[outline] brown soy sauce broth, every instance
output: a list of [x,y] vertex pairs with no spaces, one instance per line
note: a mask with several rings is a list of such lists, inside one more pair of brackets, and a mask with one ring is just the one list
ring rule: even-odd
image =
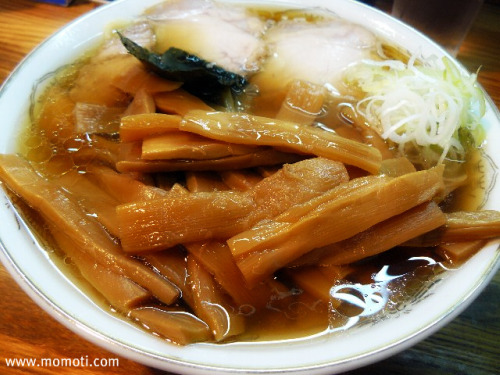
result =
[[345,280],[339,281],[331,290],[332,299],[337,305],[329,310],[330,326],[330,331],[339,332],[352,327],[359,327],[399,316],[416,303],[428,297],[430,289],[445,275],[446,266],[444,264],[445,260],[434,252],[433,249],[397,247],[371,259],[362,261],[355,267],[355,271]]
[[[281,340],[294,339],[324,332],[330,332],[387,318],[401,312],[408,304],[415,303],[426,296],[426,292],[444,272],[443,259],[430,248],[413,248],[399,247],[379,255],[353,264],[351,273],[331,286],[331,300],[327,303],[298,288],[284,272],[277,273],[275,279],[286,286],[287,290],[276,293],[263,309],[255,310],[250,306],[239,306],[241,313],[246,316],[247,331],[233,340],[246,341]],[[86,135],[67,137],[65,133],[67,129],[64,123],[51,134],[47,134],[36,125],[41,107],[52,100],[48,95],[64,95],[71,87],[73,78],[82,63],[78,63],[57,74],[56,78],[36,106],[32,122],[20,138],[20,152],[38,166],[40,173],[50,177],[59,175],[75,169],[84,173],[85,165],[75,161],[73,155],[83,147],[92,147]],[[460,170],[468,175],[468,184],[454,191],[443,203],[446,210],[459,209],[477,209],[484,200],[488,183],[482,166],[486,163],[480,152],[474,152],[467,163],[461,163]],[[41,238],[55,264],[70,276],[71,280],[101,307],[109,312],[116,313],[95,289],[87,283],[65,255],[55,249],[43,221],[28,208],[20,205],[21,210],[34,230]],[[351,134],[353,138],[361,137],[347,115],[339,115],[335,108],[351,108],[354,101],[343,98],[331,98],[323,110],[315,125]],[[259,9],[252,10],[262,17],[276,21],[285,16],[281,9]],[[386,57],[407,60],[408,56],[393,46],[383,46]],[[297,11],[285,13],[289,18],[305,16]],[[64,115],[60,121],[69,121]],[[161,305],[153,301],[151,305]],[[53,139],[60,139],[55,144]],[[318,16],[312,15],[311,20]]]

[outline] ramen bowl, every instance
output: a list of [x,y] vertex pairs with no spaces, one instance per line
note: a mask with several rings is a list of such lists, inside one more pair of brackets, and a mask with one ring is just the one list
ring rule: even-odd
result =
[[[30,297],[59,322],[91,342],[118,355],[167,371],[189,374],[333,374],[355,369],[391,356],[419,342],[452,320],[475,300],[499,267],[498,241],[493,241],[458,268],[441,273],[414,298],[407,301],[398,311],[341,332],[333,331],[297,339],[255,342],[235,342],[220,344],[200,343],[183,346],[174,345],[135,326],[94,302],[54,262],[44,249],[43,244],[5,194],[1,194],[0,257],[5,266]],[[0,136],[0,153],[14,153],[21,126],[29,120],[29,110],[34,86],[60,67],[73,61],[97,43],[110,23],[131,21],[148,7],[157,4],[158,0],[123,0],[102,7],[76,20],[55,34],[30,53],[4,84],[0,93],[0,112],[3,118],[3,130]],[[426,37],[387,15],[356,2],[345,0],[277,0],[258,3],[285,5],[289,7],[322,7],[333,11],[343,18],[362,25],[383,38],[412,52],[427,56],[447,56],[446,52]],[[500,123],[498,111],[488,99],[487,110],[482,122],[487,131],[486,151],[490,178],[488,193],[484,208],[500,210],[500,186],[495,183],[496,165],[500,165],[500,155],[490,146],[500,142]],[[464,70],[457,62],[457,69]]]

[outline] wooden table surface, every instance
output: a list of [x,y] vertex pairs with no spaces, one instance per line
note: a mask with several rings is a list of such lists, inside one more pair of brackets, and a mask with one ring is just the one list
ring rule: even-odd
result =
[[[39,374],[66,373],[89,374],[105,373],[118,374],[158,374],[162,372],[116,356],[84,340],[57,322],[33,302],[20,288],[1,264],[0,267],[0,374],[28,373]],[[427,374],[498,374],[500,366],[500,273],[499,272],[475,302],[455,320],[433,335],[415,346],[386,360],[350,373],[355,374]],[[7,76],[28,52],[53,32],[78,16],[99,6],[92,2],[78,1],[66,8],[25,0],[0,0],[0,82],[4,81]],[[459,52],[458,59],[472,71],[481,66],[479,80],[499,108],[500,104],[500,0],[486,0],[480,13]],[[94,367],[26,367],[14,368],[6,366],[5,358],[80,358],[84,356],[90,360],[119,358],[119,366],[102,368]]]

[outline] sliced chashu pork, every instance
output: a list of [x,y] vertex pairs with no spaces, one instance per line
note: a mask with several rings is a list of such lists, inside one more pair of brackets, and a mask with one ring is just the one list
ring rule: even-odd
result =
[[[342,72],[349,64],[371,56],[375,49],[376,39],[372,33],[363,27],[338,18],[330,12],[320,11],[319,17],[313,17],[314,21],[306,20],[307,17],[285,17],[280,21],[273,24],[252,14],[242,6],[209,0],[170,0],[162,3],[148,10],[144,19],[124,31],[125,35],[144,47],[152,49],[159,54],[171,47],[179,48],[220,66],[230,71],[249,77],[252,84],[252,91],[258,92],[257,96],[252,95],[253,109],[257,115],[274,117],[279,110],[291,81],[302,80],[339,89]],[[124,47],[113,44],[108,46],[106,55],[112,52],[124,53]]]
[[255,112],[260,115],[274,117],[279,109],[285,97],[287,88],[293,80],[302,80],[322,85],[339,92],[342,70],[352,63],[371,56],[376,47],[376,38],[371,32],[360,26],[335,17],[330,17],[316,22],[309,22],[302,19],[283,20],[268,30],[264,37],[264,41],[268,50],[268,55],[259,72],[251,78],[251,83],[258,87],[259,95],[255,100],[254,105]]
[[203,59],[214,63],[232,72],[245,75],[258,69],[264,51],[264,47],[261,37],[266,28],[266,22],[255,16],[250,15],[244,7],[230,6],[206,0],[174,0],[160,5],[151,9],[148,14],[148,18],[155,30],[156,40],[155,52],[162,53],[171,47],[180,48]]

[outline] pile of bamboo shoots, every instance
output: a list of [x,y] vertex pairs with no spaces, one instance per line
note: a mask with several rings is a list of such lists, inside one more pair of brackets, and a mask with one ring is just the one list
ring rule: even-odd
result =
[[[357,262],[398,246],[432,246],[448,258],[460,262],[482,247],[487,240],[500,235],[500,215],[493,211],[444,213],[439,206],[450,189],[443,177],[443,166],[418,171],[406,158],[395,156],[378,136],[363,124],[351,128],[352,137],[316,126],[313,121],[324,102],[326,93],[323,89],[305,82],[294,82],[280,111],[275,118],[257,117],[250,113],[218,111],[185,92],[175,83],[158,78],[133,65],[126,75],[112,78],[113,87],[133,97],[120,117],[118,142],[97,132],[71,136],[73,141],[82,140],[85,147],[63,154],[78,166],[59,174],[45,173],[62,158],[41,163],[16,155],[0,155],[0,177],[6,187],[40,214],[58,247],[79,270],[83,277],[105,297],[113,308],[176,343],[185,344],[200,341],[222,341],[243,334],[249,315],[266,308],[271,300],[279,302],[290,288],[275,275],[286,274],[303,293],[325,302],[330,302],[329,289],[353,269]],[[47,112],[55,110],[48,104],[38,126],[50,125]],[[78,97],[78,84],[65,99]]]

